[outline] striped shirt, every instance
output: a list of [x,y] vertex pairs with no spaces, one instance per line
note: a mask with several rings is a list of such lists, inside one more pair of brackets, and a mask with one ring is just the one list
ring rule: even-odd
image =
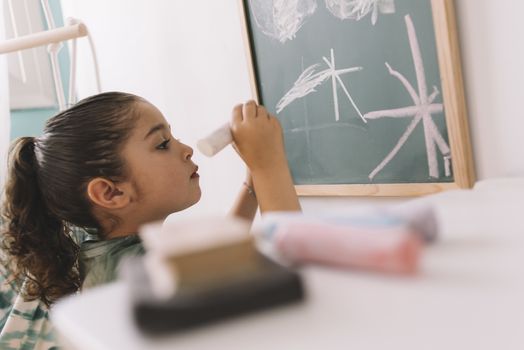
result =
[[[60,349],[58,337],[49,319],[49,310],[41,300],[24,301],[13,281],[13,271],[7,264],[0,264],[0,349],[4,350],[19,349],[25,350],[40,349]],[[123,258],[129,256],[141,256],[144,252],[143,246],[138,236],[134,235],[108,240],[100,240],[94,231],[89,230],[75,229],[72,236],[80,246],[80,254],[79,258],[81,269],[86,272],[82,289],[86,289],[115,280],[118,274],[118,267]],[[1,261],[7,261],[7,255],[0,248],[0,255]]]

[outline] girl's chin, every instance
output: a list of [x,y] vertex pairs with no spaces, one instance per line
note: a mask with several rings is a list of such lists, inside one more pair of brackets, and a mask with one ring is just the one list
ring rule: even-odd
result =
[[200,186],[196,186],[198,187],[196,188],[191,189],[191,191],[184,200],[181,201],[180,199],[176,201],[171,203],[171,207],[170,214],[182,211],[192,206],[200,201],[202,194]]
[[200,187],[198,188],[198,192],[195,200],[193,204],[196,204],[201,199],[202,193]]
[[186,209],[194,205],[200,201],[202,193],[201,192],[200,188],[198,188],[198,189],[194,194],[190,200],[188,200],[187,204],[184,209]]

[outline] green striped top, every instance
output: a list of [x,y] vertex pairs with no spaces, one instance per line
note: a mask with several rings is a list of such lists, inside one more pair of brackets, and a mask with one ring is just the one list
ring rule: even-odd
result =
[[[29,350],[36,349],[56,349],[60,348],[55,332],[48,316],[49,309],[39,300],[25,301],[19,294],[15,284],[12,280],[13,274],[11,268],[0,263],[0,349],[6,350],[17,349]],[[90,230],[75,229],[72,234],[74,239],[80,246],[80,252],[79,261],[81,270],[85,273],[85,277],[82,288],[83,290],[116,280],[120,263],[127,257],[144,255],[144,248],[137,234],[108,240],[100,240],[94,231]],[[7,255],[0,248],[0,255],[1,261],[6,261]]]

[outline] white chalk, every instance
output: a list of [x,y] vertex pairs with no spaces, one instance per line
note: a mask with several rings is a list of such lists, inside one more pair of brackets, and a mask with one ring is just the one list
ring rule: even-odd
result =
[[216,130],[210,134],[206,137],[202,139],[197,142],[197,147],[201,153],[209,157],[212,157],[232,142],[233,142],[233,138],[231,132],[229,122]]

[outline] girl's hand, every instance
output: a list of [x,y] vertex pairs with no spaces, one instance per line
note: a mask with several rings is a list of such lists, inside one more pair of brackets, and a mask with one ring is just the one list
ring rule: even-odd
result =
[[[269,114],[263,106],[257,106],[254,101],[250,101],[243,105],[238,105],[234,108],[231,126],[231,130],[235,148],[248,167],[251,175],[247,180],[253,182],[256,197],[256,201],[251,201],[252,204],[258,202],[261,212],[278,211],[300,211],[300,205],[294,187],[290,171],[286,159],[282,129],[278,120]],[[252,217],[255,213],[249,212]]]
[[257,106],[255,102],[251,100],[244,104],[240,104],[234,107],[233,112],[231,126],[231,131],[233,136],[235,148],[252,173],[262,170],[267,171],[278,167],[287,166],[282,133],[282,129],[278,120],[273,116],[271,116],[263,106]]

